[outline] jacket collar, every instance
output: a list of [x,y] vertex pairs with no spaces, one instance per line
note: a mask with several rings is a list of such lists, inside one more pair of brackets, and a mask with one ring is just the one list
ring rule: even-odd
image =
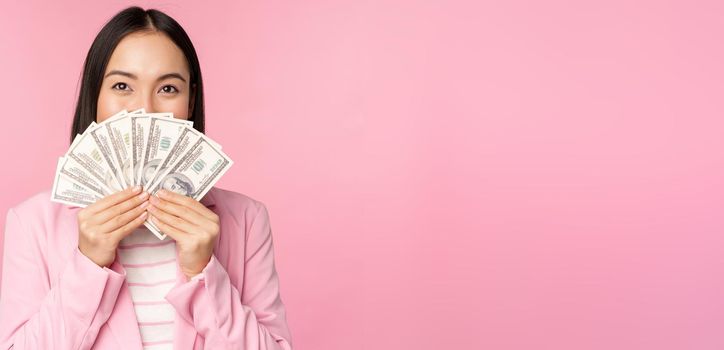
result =
[[201,199],[199,202],[203,204],[208,208],[216,206],[215,205],[215,196],[214,198],[215,187],[212,187]]

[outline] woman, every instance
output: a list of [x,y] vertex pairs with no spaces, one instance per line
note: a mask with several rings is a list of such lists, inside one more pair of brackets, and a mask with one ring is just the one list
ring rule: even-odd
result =
[[[0,294],[0,349],[292,349],[291,339],[274,262],[269,214],[264,204],[242,194],[213,188],[200,202],[169,190],[152,197],[138,188],[129,188],[107,196],[83,209],[51,203],[49,191],[37,194],[8,211],[6,224],[3,273]],[[190,39],[176,21],[159,11],[131,7],[117,14],[99,32],[87,55],[71,136],[81,133],[94,121],[100,122],[119,111],[143,108],[148,112],[172,112],[175,117],[193,121],[194,129],[204,132],[203,88],[198,59]],[[161,242],[141,225],[148,218],[168,236]]]

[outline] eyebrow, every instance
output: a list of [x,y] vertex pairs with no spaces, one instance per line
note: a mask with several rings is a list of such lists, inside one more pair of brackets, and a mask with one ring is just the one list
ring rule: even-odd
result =
[[[136,80],[138,79],[137,76],[131,73],[123,71],[117,70],[113,70],[111,71],[105,75],[104,79],[112,75],[119,75],[127,77]],[[175,78],[179,79],[184,82],[186,82],[186,81],[181,74],[174,72],[170,73],[168,73],[164,74],[157,78],[157,81],[161,81],[170,78]]]

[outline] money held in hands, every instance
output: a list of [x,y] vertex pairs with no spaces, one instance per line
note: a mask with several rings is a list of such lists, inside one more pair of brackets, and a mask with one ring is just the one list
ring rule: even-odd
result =
[[[200,200],[233,164],[232,160],[222,152],[220,145],[193,128],[193,122],[174,118],[172,113],[147,113],[142,109],[129,112],[124,110],[99,123],[92,123],[83,133],[76,136],[65,155],[58,159],[51,196],[52,201],[72,206],[85,207],[110,194],[128,187],[138,185],[151,194],[164,189]],[[149,220],[143,224],[160,239],[167,237]]]

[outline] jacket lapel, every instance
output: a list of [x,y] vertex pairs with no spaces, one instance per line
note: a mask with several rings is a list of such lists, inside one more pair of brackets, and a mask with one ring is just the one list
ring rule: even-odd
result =
[[[125,280],[119,292],[119,294],[114,309],[109,318],[107,324],[122,346],[122,348],[127,348],[142,349],[143,347],[134,307],[128,286]],[[113,270],[125,272],[123,266],[116,260],[111,267]]]
[[[122,349],[130,348],[135,349],[142,349],[142,342],[133,304],[127,282],[124,280],[115,303],[113,310],[106,323],[111,332],[114,336]],[[65,206],[68,210],[67,220],[67,226],[73,228],[72,232],[77,232],[76,212],[83,208],[76,206]],[[116,259],[110,267],[110,269],[120,274],[126,275],[125,270],[116,257]],[[67,240],[68,244],[67,250],[72,251],[78,244],[78,240],[76,236],[71,239]]]
[[[174,336],[173,349],[179,349],[190,350],[195,348],[195,343],[198,333],[193,324],[189,323],[179,315],[178,311],[175,315]],[[215,207],[215,199],[213,193],[216,190],[212,187],[199,202],[201,203],[209,209],[213,211]],[[177,285],[182,284],[187,282],[187,278],[183,275],[177,261]]]

